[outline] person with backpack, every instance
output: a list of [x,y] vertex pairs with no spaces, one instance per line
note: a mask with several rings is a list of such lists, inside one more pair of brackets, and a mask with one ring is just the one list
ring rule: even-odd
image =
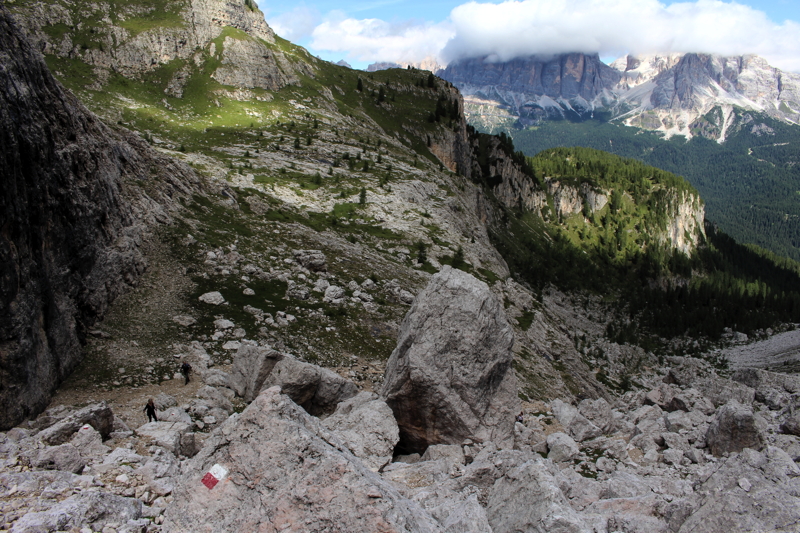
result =
[[145,411],[148,417],[148,423],[154,421],[158,421],[156,410],[153,399],[151,397],[148,401],[143,410]]
[[184,361],[181,366],[181,374],[184,376],[185,380],[185,385],[187,385],[190,381],[190,375],[192,368],[190,364],[188,362]]

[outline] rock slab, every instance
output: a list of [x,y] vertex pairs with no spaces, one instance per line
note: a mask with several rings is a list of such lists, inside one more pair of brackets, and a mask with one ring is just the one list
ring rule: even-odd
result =
[[[210,436],[201,452],[186,465],[174,494],[174,501],[165,513],[164,533],[234,531],[257,531],[316,532],[328,531],[437,532],[441,530],[432,518],[415,503],[401,496],[399,492],[362,464],[333,433],[326,430],[317,419],[309,415],[275,386],[261,393],[240,415],[231,417]],[[200,481],[217,464],[225,468],[229,474],[210,489]]]

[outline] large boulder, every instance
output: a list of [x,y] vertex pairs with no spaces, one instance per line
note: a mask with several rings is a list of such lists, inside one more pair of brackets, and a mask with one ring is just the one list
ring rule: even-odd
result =
[[323,425],[328,429],[335,432],[344,441],[355,456],[360,458],[372,471],[378,471],[392,460],[394,448],[399,439],[399,430],[391,410],[385,402],[378,398],[376,394],[368,392],[362,392],[354,397],[339,404],[334,414],[324,420]]
[[492,441],[502,447],[513,447],[514,419],[519,405],[514,374],[511,370],[513,332],[506,319],[502,304],[483,282],[464,272],[446,266],[432,278],[427,287],[419,294],[401,326],[397,345],[388,362],[381,394],[392,409],[400,427],[400,450],[422,453],[430,444],[460,444],[467,438],[482,441]]
[[751,407],[742,405],[735,400],[731,400],[718,410],[717,414],[707,430],[706,442],[710,450],[714,455],[719,456],[727,452],[739,452],[746,448],[757,450],[763,449],[764,443],[764,438],[760,431]]
[[357,385],[332,371],[318,366],[300,361],[290,356],[286,357],[277,363],[265,381],[263,387],[279,386],[284,394],[288,395],[293,401],[302,407],[310,414],[317,416],[334,412],[338,403],[353,397],[358,393]]
[[165,513],[164,532],[261,531],[300,531],[307,532],[336,531],[437,532],[441,530],[432,518],[415,503],[407,499],[349,452],[346,445],[333,433],[325,429],[317,418],[310,416],[274,386],[264,391],[239,415],[233,416],[213,432],[200,453],[182,468],[183,473],[173,494],[174,500]]
[[74,434],[80,430],[84,425],[89,425],[95,429],[105,440],[113,430],[114,416],[110,408],[103,401],[102,403],[90,405],[70,415],[46,429],[42,430],[38,435],[38,438],[48,445],[56,445],[64,443],[70,440]]
[[233,364],[230,380],[237,395],[241,397],[247,402],[252,401],[258,394],[262,388],[265,381],[277,363],[283,359],[284,355],[268,347],[255,346],[247,344],[242,344],[237,351]]
[[135,432],[140,436],[149,438],[155,444],[171,452],[176,455],[183,455],[190,456],[196,454],[194,436],[191,432],[191,425],[183,422],[159,422],[150,422],[139,427]]

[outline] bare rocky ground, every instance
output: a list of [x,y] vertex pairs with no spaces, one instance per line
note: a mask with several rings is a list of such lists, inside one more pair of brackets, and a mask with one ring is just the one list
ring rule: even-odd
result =
[[[573,401],[522,401],[481,385],[464,388],[446,379],[424,379],[407,391],[434,404],[430,412],[450,420],[465,402],[481,402],[486,395],[502,398],[503,407],[487,410],[479,423],[495,432],[491,441],[438,430],[439,443],[417,453],[396,454],[408,419],[396,419],[381,397],[368,391],[379,390],[385,365],[362,360],[320,367],[273,346],[292,342],[291,326],[267,326],[268,337],[251,340],[226,334],[173,344],[167,354],[174,370],[180,355],[194,365],[194,380],[186,387],[179,378],[162,379],[160,369],[150,383],[132,380],[146,372],[123,372],[102,376],[93,390],[72,381],[61,388],[53,406],[38,418],[0,436],[0,529],[17,532],[129,532],[282,529],[290,531],[328,531],[335,524],[348,530],[503,532],[509,531],[664,532],[794,531],[800,521],[800,414],[800,378],[758,369],[739,369],[726,378],[702,359],[668,357],[663,370],[640,376],[642,388],[614,398]],[[442,324],[403,342],[438,347],[437,357],[419,359],[420,371],[405,380],[437,375],[433,366],[454,369],[453,376],[478,375],[498,363],[474,352],[499,329],[482,327],[476,340],[465,323],[454,329]],[[493,306],[465,304],[462,298],[430,295],[414,302],[410,314],[437,317],[443,308],[473,325],[487,320],[470,314]],[[141,409],[149,396],[155,399],[161,422],[147,424]],[[171,272],[154,260],[150,273],[137,290],[149,291],[159,273]],[[107,321],[91,345],[114,341],[119,332]],[[477,284],[481,298],[503,302],[497,292]],[[397,334],[407,340],[416,322],[406,318]],[[392,390],[404,379],[390,362]],[[130,352],[145,365],[147,345]],[[296,264],[320,259],[319,254],[299,254]],[[496,302],[497,328],[507,320]],[[213,474],[220,479],[209,488],[202,480]],[[239,342],[237,349],[220,349],[227,342]],[[475,403],[463,416],[482,412]],[[216,333],[235,328],[212,324]],[[519,408],[522,422],[508,419]]]

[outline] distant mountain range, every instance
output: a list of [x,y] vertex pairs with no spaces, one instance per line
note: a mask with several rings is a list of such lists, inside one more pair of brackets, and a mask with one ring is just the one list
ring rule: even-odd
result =
[[608,119],[616,119],[628,125],[690,137],[700,135],[722,141],[735,121],[735,110],[757,111],[787,123],[800,123],[800,75],[782,71],[769,65],[763,58],[753,55],[728,57],[693,53],[621,58],[610,65],[603,63],[597,54],[572,53],[553,56],[531,56],[498,63],[484,58],[459,60],[438,71],[438,75],[456,85],[465,96],[470,122],[490,129],[509,121],[528,126],[550,119],[582,120],[602,113]]

